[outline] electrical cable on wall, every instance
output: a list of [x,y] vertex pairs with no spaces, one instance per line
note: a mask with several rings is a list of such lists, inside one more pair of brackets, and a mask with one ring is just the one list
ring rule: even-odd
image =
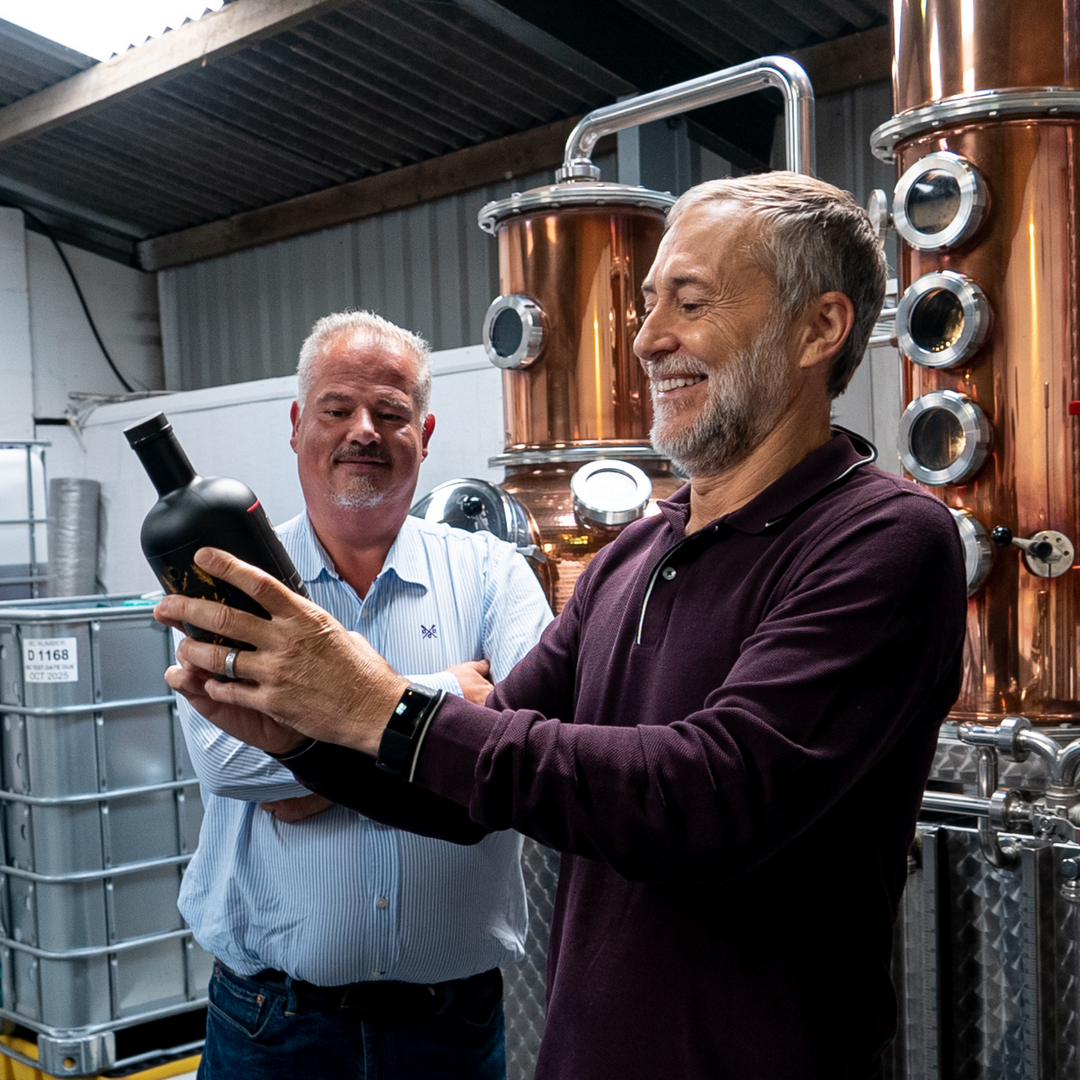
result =
[[23,207],[8,203],[21,211],[25,216],[36,223],[51,242],[59,256],[71,281],[92,333],[108,365],[125,390],[130,393],[136,392],[134,388],[118,369],[99,333],[73,269],[62,248],[49,226],[40,217]]

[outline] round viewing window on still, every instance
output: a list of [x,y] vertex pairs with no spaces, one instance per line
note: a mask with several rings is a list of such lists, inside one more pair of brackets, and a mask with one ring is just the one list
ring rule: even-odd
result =
[[896,319],[896,332],[901,351],[916,364],[931,368],[956,367],[973,359],[988,336],[991,320],[989,301],[978,284],[963,274],[947,270],[928,273],[914,281],[903,293],[897,306]]
[[986,461],[990,446],[991,432],[989,421],[979,406],[965,395],[950,391],[933,391],[911,401],[900,420],[898,446],[904,467],[918,482],[936,486],[963,484],[975,476]]
[[522,320],[518,312],[510,308],[505,308],[496,316],[491,325],[490,336],[492,346],[501,357],[508,357],[514,354],[519,348],[522,342],[523,332]]
[[907,216],[913,227],[921,233],[939,233],[954,221],[961,208],[961,193],[960,186],[955,176],[942,170],[930,170],[921,175],[912,185],[909,191],[906,204]]
[[916,419],[912,426],[909,442],[912,454],[926,470],[945,470],[959,460],[964,451],[967,440],[959,419],[950,411],[944,408],[929,409]]
[[913,308],[909,324],[911,336],[918,346],[927,352],[940,353],[955,346],[963,333],[965,321],[962,302],[956,294],[945,289],[935,289],[920,298]]
[[951,151],[937,151],[915,162],[903,173],[894,190],[893,218],[895,226],[902,239],[917,250],[931,251],[942,250],[961,244],[975,234],[986,216],[989,198],[985,183],[977,169],[969,162]]

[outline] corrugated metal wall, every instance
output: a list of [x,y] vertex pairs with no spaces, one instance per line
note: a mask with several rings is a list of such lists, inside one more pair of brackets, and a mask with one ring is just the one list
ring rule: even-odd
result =
[[[368,308],[423,335],[437,351],[480,342],[484,313],[497,292],[497,243],[477,227],[477,213],[486,202],[553,181],[553,173],[544,172],[435,202],[191,266],[158,274],[168,390],[185,390],[287,374],[294,371],[299,348],[315,319],[349,307]],[[596,158],[606,180],[615,180],[614,154]]]

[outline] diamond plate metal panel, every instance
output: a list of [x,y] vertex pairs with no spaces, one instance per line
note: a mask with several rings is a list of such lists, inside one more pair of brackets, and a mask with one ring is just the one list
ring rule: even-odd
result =
[[[974,829],[921,824],[895,936],[893,975],[898,998],[898,1034],[884,1058],[883,1075],[890,1080],[1080,1080],[1080,958],[1078,948],[1079,907],[1060,896],[1061,859],[1078,855],[1075,848],[1024,840],[1020,865],[1014,870],[996,870],[985,861]],[[944,756],[959,760],[954,747]]]
[[538,1050],[544,1027],[546,960],[560,855],[528,838],[524,842],[522,865],[529,904],[530,923],[526,943],[526,954],[521,963],[504,968],[506,1036],[508,1080],[532,1080]]

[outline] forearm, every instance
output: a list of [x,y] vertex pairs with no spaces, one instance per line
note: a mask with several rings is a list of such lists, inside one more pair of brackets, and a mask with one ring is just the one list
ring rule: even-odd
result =
[[316,743],[298,756],[287,761],[287,765],[305,790],[311,790],[380,822],[422,835],[464,844],[477,843],[491,831],[471,820],[465,807],[414,784],[407,783],[378,768],[373,758],[359,752],[332,744]]

